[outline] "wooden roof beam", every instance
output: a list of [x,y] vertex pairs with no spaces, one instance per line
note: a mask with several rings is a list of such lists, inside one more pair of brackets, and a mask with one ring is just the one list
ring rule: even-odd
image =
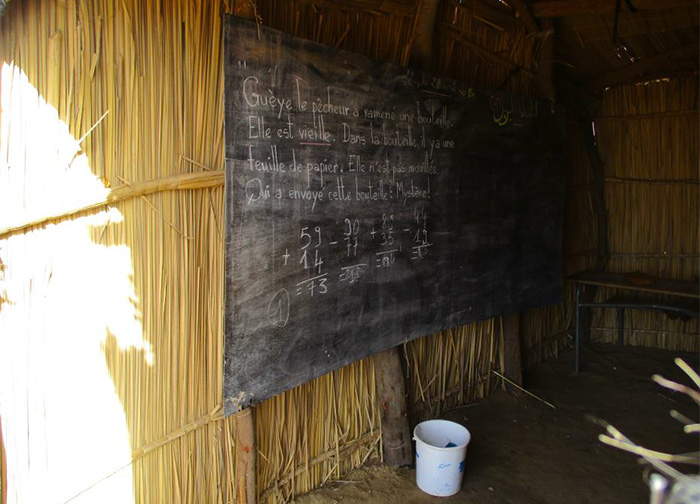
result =
[[539,32],[539,26],[528,6],[524,0],[508,0],[508,2],[515,10],[521,19],[526,30],[528,34],[531,34]]
[[298,4],[309,5],[319,8],[326,8],[357,12],[366,14],[381,15],[393,15],[403,17],[409,17],[413,16],[415,11],[414,7],[407,3],[388,0],[383,0],[379,1],[373,0],[295,0]]
[[513,14],[512,8],[503,5],[495,4],[488,4],[478,0],[447,0],[451,6],[466,12],[479,21],[489,25],[501,31],[518,25],[518,21]]
[[[529,5],[533,15],[536,18],[548,18],[565,17],[581,15],[600,14],[614,11],[617,0],[543,0],[545,1],[534,2]],[[632,0],[634,6],[639,10],[665,10],[675,8],[697,6],[697,0]]]
[[435,29],[439,0],[419,0],[414,19],[411,36],[409,41],[408,54],[412,66],[429,72],[432,66],[433,48],[433,36]]
[[515,67],[519,68],[521,73],[532,79],[537,78],[532,70],[519,63],[494,53],[487,49],[471,41],[461,29],[447,23],[440,22],[439,27],[444,29],[448,32],[447,35],[464,45],[476,54],[484,59],[504,68],[511,69]]
[[627,66],[612,71],[597,78],[591,80],[588,87],[591,92],[596,93],[604,90],[605,88],[635,80],[646,75],[651,74],[657,75],[666,69],[670,69],[670,65],[674,60],[695,58],[696,62],[700,53],[700,49],[697,42],[673,49],[663,54],[640,60]]

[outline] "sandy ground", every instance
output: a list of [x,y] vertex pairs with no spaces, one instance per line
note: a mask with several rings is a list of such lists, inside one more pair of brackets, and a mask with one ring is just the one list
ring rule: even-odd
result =
[[497,392],[485,401],[450,411],[445,418],[464,424],[472,433],[462,490],[457,495],[447,498],[432,497],[419,490],[414,484],[415,472],[410,468],[393,469],[383,466],[366,467],[296,500],[300,504],[399,503],[403,504],[446,503],[511,504],[627,504],[648,502],[648,492],[643,479],[643,469],[634,456],[603,445],[596,437],[604,430],[589,420],[589,415],[607,420],[635,442],[648,448],[677,453],[698,451],[700,437],[684,434],[680,424],[669,416],[669,411],[674,408],[694,420],[698,418],[698,408],[684,396],[666,391],[651,381],[651,375],[658,374],[690,384],[672,360],[679,355],[697,370],[699,356],[665,351],[628,347],[622,349],[608,345],[593,345],[585,351],[585,366],[579,378],[571,375],[573,357],[570,351],[556,361],[540,366],[526,374],[526,386],[531,392],[555,405],[555,410],[530,397]]

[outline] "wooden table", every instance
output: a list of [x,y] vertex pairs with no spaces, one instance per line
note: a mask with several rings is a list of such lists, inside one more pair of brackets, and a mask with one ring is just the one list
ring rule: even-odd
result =
[[[697,282],[673,279],[662,279],[639,273],[617,273],[584,271],[568,277],[576,284],[575,303],[575,371],[577,375],[580,369],[580,318],[581,308],[616,308],[618,312],[618,344],[623,346],[624,309],[639,309],[659,312],[691,318],[700,316],[700,294],[700,284]],[[581,302],[582,289],[586,285],[606,287],[653,294],[659,294],[681,298],[681,301],[672,301],[617,295],[600,302]]]

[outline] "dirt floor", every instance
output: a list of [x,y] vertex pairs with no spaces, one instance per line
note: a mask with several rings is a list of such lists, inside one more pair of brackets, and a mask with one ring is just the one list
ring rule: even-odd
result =
[[397,470],[382,466],[367,467],[353,472],[345,478],[297,499],[298,504],[400,503],[404,504],[443,503],[514,504],[625,504],[649,502],[648,490],[643,480],[643,469],[635,456],[604,445],[596,438],[604,429],[589,420],[589,416],[607,420],[633,441],[648,448],[677,453],[698,451],[698,436],[683,433],[681,424],[670,417],[669,410],[674,409],[697,421],[699,410],[686,396],[667,391],[650,380],[653,373],[690,384],[672,360],[679,355],[698,370],[698,355],[631,347],[620,348],[609,345],[592,345],[584,352],[584,366],[579,377],[572,376],[573,355],[570,351],[557,360],[538,367],[526,374],[526,388],[557,407],[553,409],[533,398],[523,395],[516,397],[499,391],[483,402],[453,410],[443,417],[464,424],[472,433],[462,490],[457,495],[446,498],[431,497],[415,487],[415,471],[407,467]]

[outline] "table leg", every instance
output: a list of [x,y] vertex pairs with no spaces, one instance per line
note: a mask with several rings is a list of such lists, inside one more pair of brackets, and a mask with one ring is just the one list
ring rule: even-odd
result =
[[624,314],[625,308],[618,308],[618,346],[624,346]]
[[582,284],[577,284],[575,294],[575,374],[578,375],[580,370],[580,301],[582,288]]

